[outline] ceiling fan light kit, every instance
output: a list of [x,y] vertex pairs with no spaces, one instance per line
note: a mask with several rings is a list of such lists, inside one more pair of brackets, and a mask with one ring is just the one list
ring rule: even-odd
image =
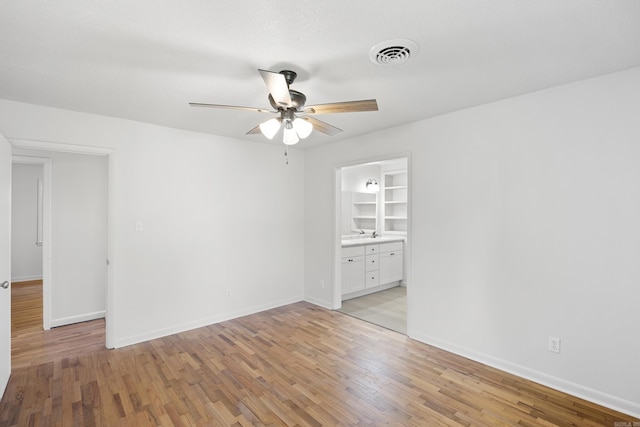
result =
[[264,122],[259,125],[260,130],[264,136],[265,136],[269,139],[272,139],[280,128],[281,124],[281,120],[277,118],[273,118]]
[[283,143],[286,145],[294,145],[299,142],[300,138],[295,130],[291,121],[286,121],[283,132]]
[[298,117],[292,122],[293,126],[297,133],[300,138],[303,139],[307,138],[311,133],[313,129],[313,125],[309,122],[303,118]]
[[261,133],[269,139],[273,139],[280,129],[283,128],[283,144],[288,145],[293,145],[306,138],[315,130],[328,135],[335,135],[343,130],[310,116],[317,114],[323,114],[351,112],[378,111],[376,99],[321,104],[305,107],[306,97],[303,93],[290,89],[290,85],[295,81],[297,75],[294,71],[286,70],[276,72],[258,69],[259,72],[269,91],[268,99],[273,110],[251,107],[246,107],[218,104],[190,103],[191,106],[198,107],[218,108],[251,111],[264,113],[279,114],[279,116],[265,121],[247,132],[247,134]]

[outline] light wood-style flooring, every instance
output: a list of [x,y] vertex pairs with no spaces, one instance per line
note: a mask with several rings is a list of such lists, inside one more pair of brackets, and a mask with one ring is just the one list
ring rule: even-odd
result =
[[105,332],[104,319],[100,319],[53,329],[47,331],[43,331],[42,310],[43,304],[41,279],[33,281],[13,283],[11,291],[12,322],[11,326],[12,336],[12,369],[38,365],[63,358],[69,354],[79,355],[105,349]]
[[[640,422],[630,417],[412,340],[401,334],[339,313],[302,302],[116,350],[82,348],[78,352],[66,341],[48,340],[49,331],[42,334],[47,348],[30,364],[24,359],[20,367],[15,367],[0,406],[0,426],[382,426],[615,426],[617,422]],[[74,331],[92,338],[92,331],[103,326],[89,321]]]

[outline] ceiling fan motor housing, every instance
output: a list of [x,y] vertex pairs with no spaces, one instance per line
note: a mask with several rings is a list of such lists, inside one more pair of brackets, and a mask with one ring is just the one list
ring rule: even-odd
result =
[[[301,111],[305,104],[306,100],[306,96],[302,93],[295,90],[290,89],[289,92],[291,100],[291,107],[287,107],[297,111]],[[269,94],[268,99],[272,107],[277,110],[283,110],[284,108],[276,103],[271,94]]]
[[297,73],[291,70],[281,70],[279,73],[285,76],[285,79],[288,85],[291,85],[295,80],[297,76]]

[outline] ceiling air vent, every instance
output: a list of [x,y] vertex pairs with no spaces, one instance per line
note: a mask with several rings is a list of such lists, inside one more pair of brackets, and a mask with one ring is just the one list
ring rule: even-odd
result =
[[379,65],[398,65],[407,61],[411,56],[415,56],[418,52],[418,45],[413,41],[405,39],[394,39],[379,43],[372,47],[369,55],[372,62]]

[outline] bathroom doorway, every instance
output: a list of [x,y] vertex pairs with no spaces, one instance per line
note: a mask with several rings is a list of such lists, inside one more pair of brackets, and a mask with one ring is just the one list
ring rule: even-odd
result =
[[336,216],[337,250],[335,275],[337,284],[333,300],[338,311],[407,335],[410,286],[410,161],[409,155],[404,155],[341,166],[336,171]]

